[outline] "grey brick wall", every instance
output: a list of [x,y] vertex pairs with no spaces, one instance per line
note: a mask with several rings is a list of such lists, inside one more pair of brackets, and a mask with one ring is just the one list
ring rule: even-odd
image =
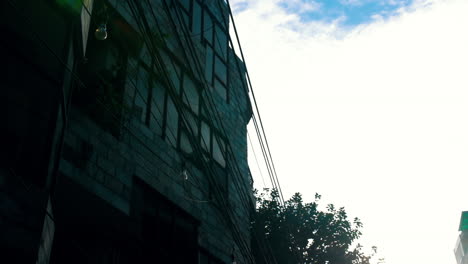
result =
[[[66,150],[60,164],[60,172],[67,177],[69,177],[125,214],[130,215],[133,177],[138,177],[191,215],[200,222],[198,242],[200,247],[204,248],[223,261],[229,262],[233,248],[239,252],[230,227],[226,225],[225,215],[222,211],[228,208],[220,208],[211,193],[208,175],[183,156],[180,151],[170,145],[155,131],[142,122],[141,118],[136,118],[129,115],[125,116],[121,128],[121,134],[118,139],[104,130],[78,109],[71,109],[64,145]],[[253,205],[253,200],[246,200],[242,197],[252,198],[251,194],[250,175],[247,162],[246,126],[249,120],[251,111],[247,93],[242,85],[242,74],[238,73],[234,61],[235,55],[230,54],[231,62],[229,66],[230,84],[228,88],[228,103],[214,91],[208,91],[207,95],[212,97],[225,129],[218,129],[226,133],[230,152],[228,163],[228,190],[227,195],[229,207],[234,211],[232,220],[241,234],[246,244],[250,244],[250,211]],[[126,8],[114,1],[110,1],[131,26],[136,28],[136,24]],[[134,89],[141,89],[127,84],[123,101],[133,105]],[[203,47],[195,42],[198,57],[204,57]],[[241,255],[236,253],[239,263],[248,263]],[[162,22],[168,19],[160,13]],[[187,180],[182,173],[187,170]],[[156,6],[159,1],[153,1]],[[211,110],[214,116],[216,111]],[[244,196],[239,193],[248,194]]]

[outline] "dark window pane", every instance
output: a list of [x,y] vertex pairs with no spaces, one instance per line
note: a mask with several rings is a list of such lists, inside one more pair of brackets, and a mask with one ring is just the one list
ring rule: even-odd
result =
[[187,122],[187,124],[185,124],[185,126],[187,130],[187,132],[192,134],[196,137],[198,135],[199,119],[194,116],[190,111],[185,109],[184,112],[184,116]]
[[212,84],[213,74],[213,55],[214,57],[213,50],[210,48],[212,47],[207,46],[206,50],[205,67],[205,75],[206,81],[210,84]]
[[204,14],[204,34],[203,34],[206,41],[212,45],[213,45],[213,24],[211,16],[206,12]]
[[188,14],[188,13],[183,10],[181,10],[180,15],[183,23],[186,24],[183,26],[187,28],[188,31],[190,28],[190,18]]
[[[165,61],[166,68],[168,72],[170,81],[170,85],[172,85],[175,89],[175,90],[178,95],[180,91],[181,79],[181,74],[180,69],[171,59],[167,57],[167,60],[163,60]],[[164,79],[163,81],[165,82],[166,80]]]
[[198,91],[193,81],[186,75],[184,75],[184,85],[183,89],[184,93],[182,98],[185,104],[189,106],[194,113],[198,115],[199,111],[199,96]]
[[193,3],[193,8],[192,27],[192,32],[195,38],[199,40],[201,39],[202,29],[202,9],[196,0]]
[[223,84],[217,79],[215,79],[214,86],[215,91],[225,100],[227,100],[227,90],[224,84]]
[[136,92],[134,100],[134,105],[133,112],[134,116],[138,118],[140,121],[144,122],[145,120],[147,105],[148,98],[149,94],[148,79],[148,73],[144,68],[140,67],[138,72],[136,75],[136,83],[135,81],[136,87]]
[[190,0],[182,0],[180,1],[182,4],[183,8],[187,10],[188,12],[190,9]]
[[188,154],[189,154],[193,153],[193,149],[187,134],[185,131],[181,132],[181,136],[180,147],[182,151]]
[[215,63],[214,65],[215,69],[215,73],[218,78],[225,84],[227,84],[227,69],[226,64],[219,59],[219,57],[215,56]]
[[225,155],[224,148],[224,142],[222,139],[215,136],[213,136],[213,151],[212,156],[213,154],[213,159],[220,165],[224,168],[226,165]]
[[211,133],[209,125],[206,122],[202,121],[201,122],[201,142],[202,146],[205,151],[210,152],[211,138],[210,133]]
[[178,117],[179,119],[178,113],[171,97],[169,95],[167,105],[166,127],[165,136],[166,134],[166,141],[176,148],[177,145],[178,123]]
[[215,49],[217,54],[224,60],[228,59],[227,58],[227,51],[228,41],[226,33],[218,26],[216,26],[215,29]]
[[164,111],[165,90],[163,86],[158,82],[154,85],[153,90],[153,94],[151,110],[150,127],[153,131],[155,131],[157,135],[162,136],[162,130]]
[[210,6],[210,10],[212,10],[214,17],[213,19],[218,21],[218,22],[222,24],[222,26],[227,28],[227,24],[229,16],[228,12],[228,8],[225,0],[214,0]]
[[128,60],[125,51],[118,48],[117,44],[109,39],[109,42],[101,43],[103,45],[96,45],[94,39],[89,44],[87,54],[89,61],[87,64],[80,67],[79,72],[85,86],[74,94],[75,101],[81,110],[88,114],[100,127],[109,132],[117,138],[120,134],[120,119],[122,116],[122,110],[127,107],[131,108],[133,102],[128,102],[124,101],[124,91],[126,83],[126,79]]
[[146,45],[143,45],[140,58],[145,65],[146,63],[146,65],[148,68],[150,64],[151,66],[151,59],[152,57],[150,51]]
[[129,57],[127,68],[127,72],[126,85],[129,86],[135,86],[136,84],[139,80],[138,76],[140,69],[140,65],[138,61],[139,60],[131,59]]

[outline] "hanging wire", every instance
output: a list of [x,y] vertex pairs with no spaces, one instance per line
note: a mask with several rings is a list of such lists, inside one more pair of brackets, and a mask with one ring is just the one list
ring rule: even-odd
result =
[[[76,74],[72,71],[71,71],[74,76],[73,77],[77,80],[78,80],[80,84],[80,85],[84,85],[81,80],[78,79],[80,78],[77,78]],[[98,102],[104,105],[105,105],[102,101],[98,100]],[[108,109],[106,110],[110,112],[113,112]],[[154,155],[157,156],[156,153],[153,152]],[[144,146],[146,146],[146,144],[141,144]],[[55,55],[59,60],[59,57]],[[134,138],[138,138],[138,137],[133,134],[136,137]],[[131,133],[130,131],[131,130],[127,128],[129,131]],[[51,49],[50,51],[53,53],[53,52]],[[69,69],[67,68],[67,70],[71,70]],[[152,152],[151,149],[150,151]],[[65,66],[67,66],[66,64]]]

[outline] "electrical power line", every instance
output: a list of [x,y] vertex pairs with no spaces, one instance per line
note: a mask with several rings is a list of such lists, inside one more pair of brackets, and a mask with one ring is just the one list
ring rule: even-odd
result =
[[[226,0],[228,5],[228,9],[231,19],[236,37],[237,42],[242,59],[245,69],[246,77],[250,90],[259,121],[259,124],[256,123],[255,114],[253,119],[257,134],[261,143],[263,138],[265,142],[264,146],[261,148],[265,148],[265,152],[267,155],[265,159],[266,163],[273,175],[271,177],[273,178],[272,183],[277,189],[279,196],[278,195],[279,201],[281,206],[285,206],[284,199],[275,166],[273,160],[264,128],[260,114],[259,109],[252,86],[250,76],[247,69],[246,62],[244,57],[237,30],[231,8],[230,7],[229,0]],[[301,257],[296,250],[292,249],[292,250],[299,264],[302,258]],[[286,227],[289,233],[292,234],[292,228],[287,223]],[[231,44],[234,50],[234,46],[230,38]],[[293,238],[289,234],[290,239]],[[237,64],[239,69],[238,62]],[[293,243],[293,241],[290,242]]]
[[[73,73],[73,71],[71,71],[74,76],[72,77],[76,78],[77,77],[76,74]],[[80,84],[83,85],[83,84],[79,79],[78,77],[77,80],[79,80]],[[156,156],[159,156],[154,153],[153,154]],[[147,145],[143,144],[141,145],[145,146]],[[53,53],[53,52],[51,49],[50,51]],[[138,138],[136,135],[135,138]],[[101,102],[100,102],[100,103],[104,104]],[[108,111],[110,110],[108,109],[107,109]],[[130,132],[130,131],[128,128],[129,132]],[[58,56],[57,58],[59,59]],[[69,68],[68,70],[70,70]],[[182,114],[182,111],[181,112]]]
[[[240,42],[237,30],[233,16],[232,11],[230,7],[229,0],[226,0],[228,4],[228,10],[230,15],[237,41],[242,60],[244,64],[248,85],[252,94],[252,96],[255,108],[256,111],[259,119],[259,129],[260,129],[262,133],[261,133],[265,141],[265,144],[268,155],[268,159],[271,161],[272,169],[274,173],[274,177],[276,182],[275,185],[277,186],[279,193],[281,197],[282,203],[284,203],[284,197],[283,197],[281,188],[273,161],[273,160],[266,135],[263,124],[260,114],[254,91],[253,92],[250,76],[248,72],[245,59]],[[234,44],[233,47],[234,49]]]
[[250,137],[250,134],[247,132],[248,139],[252,149],[252,151],[254,155],[255,161],[259,172],[261,176],[262,181],[264,186],[266,187],[266,185],[264,177],[258,161],[257,156],[255,152],[253,144]]
[[[235,228],[235,225],[231,225],[231,227],[234,227]],[[183,117],[183,112],[180,111]],[[216,183],[214,184],[215,187],[217,187]],[[238,234],[238,232],[233,233],[236,234],[237,233]],[[197,147],[197,144],[194,146]],[[229,217],[228,220],[231,220]],[[157,22],[157,20],[154,21]],[[129,5],[130,5],[130,2]],[[221,197],[222,198],[222,196]],[[166,8],[167,8],[167,7]],[[145,22],[145,21],[144,22]],[[177,104],[176,104],[177,105]],[[177,106],[176,106],[177,107]],[[184,119],[184,118],[183,118]],[[223,200],[223,199],[222,200]],[[229,208],[229,207],[228,207]],[[235,231],[235,230],[234,230]],[[235,238],[235,237],[234,237]],[[241,241],[242,241],[242,240]]]

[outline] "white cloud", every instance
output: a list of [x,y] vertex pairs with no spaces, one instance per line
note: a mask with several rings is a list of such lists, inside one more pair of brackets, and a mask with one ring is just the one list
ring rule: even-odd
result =
[[321,6],[319,2],[311,0],[284,0],[280,1],[286,8],[290,10],[295,11],[301,14],[304,13],[314,12],[320,10]]
[[272,149],[283,190],[289,194],[299,190],[309,199],[316,191],[340,206],[346,206],[351,215],[359,216],[365,224],[365,241],[368,246],[375,242],[389,263],[408,264],[420,263],[435,264],[453,262],[453,252],[460,211],[468,208],[465,187],[468,183],[468,121],[468,74],[468,36],[465,32],[468,25],[468,0],[417,0],[414,5],[400,9],[395,16],[351,29],[342,28],[339,20],[329,24],[322,22],[302,22],[296,14],[290,14],[278,7],[278,0],[251,0],[248,9],[235,15],[248,66]]

